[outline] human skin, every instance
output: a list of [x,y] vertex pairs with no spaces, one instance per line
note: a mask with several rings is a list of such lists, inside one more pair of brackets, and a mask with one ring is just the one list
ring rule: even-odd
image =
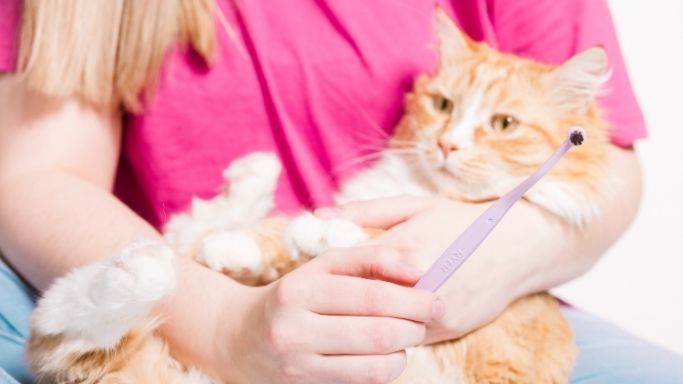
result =
[[[490,321],[511,301],[527,293],[545,290],[584,273],[628,226],[636,212],[640,196],[640,172],[634,151],[612,147],[609,151],[611,173],[620,181],[615,196],[602,206],[603,214],[580,232],[532,204],[520,201],[481,248],[440,291],[447,311],[443,319],[433,322],[443,307],[436,296],[401,287],[412,284],[419,274],[397,264],[400,259],[424,269],[486,206],[435,199],[398,198],[366,203],[354,203],[334,210],[320,211],[320,215],[342,215],[366,226],[388,228],[387,232],[372,242],[388,248],[360,248],[328,254],[280,282],[261,288],[246,288],[187,259],[180,259],[180,289],[159,311],[168,319],[161,330],[178,358],[234,383],[249,375],[251,383],[288,379],[294,382],[342,382],[387,381],[399,374],[405,363],[404,349],[411,345],[457,337]],[[12,265],[38,289],[45,289],[54,278],[75,267],[103,258],[139,238],[160,238],[156,230],[110,194],[120,149],[120,117],[114,108],[95,108],[74,100],[53,100],[29,92],[15,76],[0,76],[0,247]],[[335,344],[335,338],[323,336],[339,329],[340,315],[349,312],[349,306],[365,320],[345,322],[359,339],[344,345]],[[357,296],[347,307],[313,308],[305,301],[291,299],[297,293],[314,291],[335,305]],[[337,355],[356,355],[353,363],[348,358],[320,360],[331,351]],[[282,351],[283,346],[300,348],[291,360]],[[335,267],[357,266],[341,274]],[[379,277],[397,284],[357,277]],[[355,287],[361,295],[342,295]],[[381,337],[364,337],[382,329]],[[244,350],[255,351],[245,357]],[[428,324],[424,341],[424,324]]]
[[[171,345],[174,356],[228,382],[273,383],[388,382],[399,375],[405,366],[405,348],[421,343],[425,334],[425,324],[443,316],[444,306],[435,294],[406,288],[419,278],[419,272],[401,262],[401,255],[387,247],[369,246],[327,253],[273,284],[258,288],[243,286],[186,258],[179,258],[179,283],[177,291],[156,310],[165,320],[160,333]],[[109,256],[126,245],[141,238],[162,240],[158,232],[112,195],[112,189],[120,148],[121,125],[118,108],[94,107],[74,99],[56,100],[29,91],[17,75],[0,75],[0,247],[9,263],[38,290],[45,290],[55,278],[74,268]],[[350,329],[343,343],[335,335],[340,329]]]
[[[527,294],[548,290],[581,275],[590,269],[627,228],[633,220],[638,209],[641,195],[641,174],[637,155],[633,150],[610,146],[608,150],[609,175],[615,182],[610,193],[613,197],[602,201],[600,215],[584,227],[579,229],[537,206],[524,200],[519,201],[475,253],[438,292],[446,303],[447,312],[442,320],[429,325],[425,342],[435,342],[459,337],[491,321],[512,301]],[[318,209],[318,215],[326,217],[344,217],[364,226],[390,229],[371,243],[391,247],[400,251],[407,262],[425,270],[457,236],[487,208],[490,204],[472,204],[436,198],[397,197],[375,201],[351,203],[341,207]]]

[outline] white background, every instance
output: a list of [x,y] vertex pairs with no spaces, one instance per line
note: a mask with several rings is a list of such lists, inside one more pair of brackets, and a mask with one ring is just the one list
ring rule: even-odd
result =
[[640,212],[633,226],[591,272],[576,281],[559,288],[555,292],[578,306],[603,317],[636,334],[683,354],[683,0],[610,0],[610,5],[633,86],[646,117],[650,138],[637,145],[637,149],[643,166],[645,190]]

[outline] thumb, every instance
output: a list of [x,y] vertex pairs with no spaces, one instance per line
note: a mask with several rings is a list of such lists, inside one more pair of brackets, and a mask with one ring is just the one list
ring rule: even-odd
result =
[[409,219],[413,216],[433,206],[435,199],[410,196],[398,196],[392,197],[352,202],[336,207],[318,209],[314,212],[316,216],[325,219],[337,218],[350,220],[361,227],[383,229],[388,229]]

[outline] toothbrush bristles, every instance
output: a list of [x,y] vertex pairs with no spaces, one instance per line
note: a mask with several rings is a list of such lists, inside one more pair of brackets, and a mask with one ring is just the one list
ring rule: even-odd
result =
[[570,133],[570,140],[573,145],[577,146],[582,144],[584,140],[583,134],[579,131],[577,130]]

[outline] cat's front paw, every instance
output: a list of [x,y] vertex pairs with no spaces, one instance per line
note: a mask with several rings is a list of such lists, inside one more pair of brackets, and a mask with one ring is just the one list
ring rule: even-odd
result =
[[161,299],[172,292],[176,286],[176,277],[175,254],[167,245],[156,241],[146,241],[131,244],[116,254],[110,259],[79,268],[57,280],[44,294],[34,315],[34,324],[36,331],[45,335],[59,334],[84,340],[83,348],[113,348],[125,334],[149,320],[152,309]]
[[234,193],[238,190],[248,192],[253,195],[265,195],[269,196],[277,186],[277,182],[282,166],[276,154],[268,152],[256,152],[235,160],[223,172],[223,177],[229,186],[230,193]]
[[255,239],[244,231],[234,230],[224,230],[215,232],[203,239],[197,257],[199,261],[213,270],[223,273],[236,279],[250,279],[257,278],[264,271],[265,263],[264,256],[258,243]]
[[88,291],[92,301],[101,307],[124,305],[134,307],[135,302],[144,307],[148,304],[156,302],[172,292],[176,286],[175,253],[167,246],[158,242],[145,242],[133,243],[108,260]]
[[290,256],[293,260],[297,260],[301,258],[308,258],[317,256],[331,248],[343,248],[353,246],[369,238],[368,234],[360,227],[351,221],[340,219],[322,219],[310,213],[306,213],[295,218],[287,225],[284,235],[284,242]]

